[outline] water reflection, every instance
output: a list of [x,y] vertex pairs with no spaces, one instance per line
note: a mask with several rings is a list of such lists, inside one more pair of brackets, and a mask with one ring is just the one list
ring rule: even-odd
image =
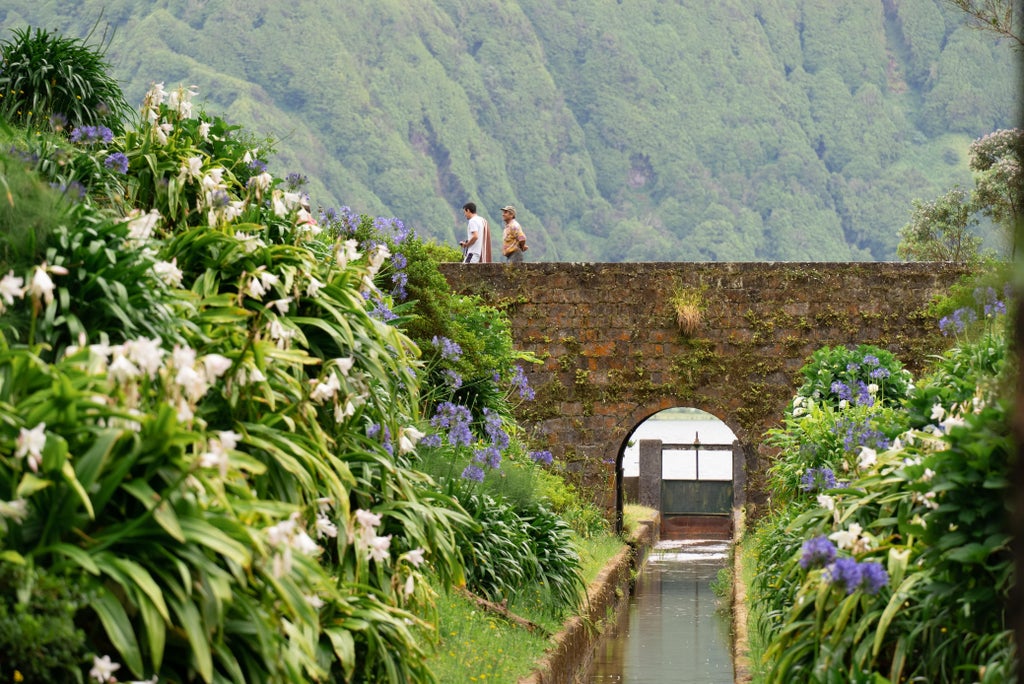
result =
[[727,561],[727,541],[659,541],[642,572],[628,608],[595,654],[593,665],[586,681],[590,684],[622,683],[627,684],[732,684],[734,677],[730,652],[729,619],[719,608],[719,601],[709,585]]

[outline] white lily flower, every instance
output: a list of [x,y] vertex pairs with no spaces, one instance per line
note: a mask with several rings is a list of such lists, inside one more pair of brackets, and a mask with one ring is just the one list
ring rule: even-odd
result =
[[93,667],[90,669],[89,676],[102,684],[109,682],[115,682],[114,673],[120,669],[121,665],[112,661],[109,656],[105,655],[101,657],[94,656],[93,663]]
[[350,262],[358,259],[362,256],[358,249],[358,243],[355,239],[350,239],[341,244],[336,254],[336,261],[341,268],[345,268]]
[[363,509],[358,509],[355,513],[356,519],[364,530],[372,532],[374,530],[381,524],[381,516],[365,510]]
[[16,443],[16,450],[14,454],[16,458],[26,458],[30,469],[37,473],[42,461],[42,451],[45,446],[46,440],[45,428],[46,424],[43,422],[30,430],[21,427]]
[[261,280],[257,277],[252,277],[246,289],[247,294],[257,300],[261,300],[264,294],[266,294],[266,289]]
[[151,238],[156,225],[161,217],[160,213],[155,209],[153,209],[144,214],[137,210],[133,210],[129,215],[128,231],[127,238],[132,241],[144,241]]
[[278,299],[268,303],[267,307],[274,307],[280,315],[285,315],[288,313],[290,305],[293,300],[290,296],[284,298]]
[[410,551],[405,554],[405,557],[413,566],[418,568],[424,561],[424,551],[421,547]]
[[310,395],[310,399],[316,402],[321,403],[333,398],[341,387],[340,382],[336,374],[332,370],[326,381],[318,381],[314,380],[315,386]]
[[23,297],[24,293],[23,284],[24,286],[24,278],[13,276],[13,270],[0,279],[0,298],[8,305],[13,305],[15,298],[19,299]]
[[200,124],[198,130],[200,137],[205,141],[209,141],[209,135],[211,128],[211,124],[205,121]]
[[389,557],[389,551],[392,535],[385,536],[376,536],[369,542],[369,555],[368,557],[378,562],[382,562]]
[[170,287],[177,288],[181,288],[183,277],[183,273],[177,266],[175,257],[170,262],[166,261],[158,261],[154,263],[153,270],[158,279]]
[[415,450],[415,445],[425,434],[414,427],[409,426],[399,430],[399,447],[400,453],[409,453]]
[[307,296],[312,297],[316,296],[320,289],[324,288],[324,284],[314,277],[311,276],[308,284],[307,285],[306,292]]
[[232,360],[220,354],[213,353],[206,355],[201,359],[208,383],[212,384],[224,374],[232,365]]
[[46,272],[45,266],[37,266],[34,270],[31,280],[27,288],[27,292],[34,297],[43,299],[46,305],[53,301],[55,284]]
[[332,538],[336,538],[338,533],[337,526],[324,515],[318,515],[316,521],[316,529],[318,538],[328,537]]
[[829,539],[835,542],[839,549],[845,549],[853,547],[859,539],[862,532],[862,528],[858,523],[854,523],[846,530],[840,530],[829,535]]
[[877,452],[873,449],[862,445],[860,455],[858,461],[859,466],[862,468],[868,468],[874,465],[877,461]]
[[27,499],[20,498],[8,502],[0,501],[0,518],[12,520],[18,523],[22,523],[28,514]]

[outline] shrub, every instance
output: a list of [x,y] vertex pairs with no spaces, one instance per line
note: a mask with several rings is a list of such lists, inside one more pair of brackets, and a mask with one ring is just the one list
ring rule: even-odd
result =
[[105,127],[116,133],[123,130],[123,122],[131,111],[116,80],[109,75],[104,57],[106,45],[92,46],[85,40],[64,37],[46,29],[13,29],[11,39],[0,42],[0,116],[11,122],[36,130],[71,132],[89,127]]

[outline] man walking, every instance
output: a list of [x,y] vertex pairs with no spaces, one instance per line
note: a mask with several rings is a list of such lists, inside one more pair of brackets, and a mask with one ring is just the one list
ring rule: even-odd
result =
[[523,252],[527,251],[526,236],[516,218],[516,210],[514,206],[509,205],[502,208],[502,215],[505,225],[503,233],[502,251],[506,261],[518,263],[523,261]]
[[488,226],[485,220],[476,213],[477,208],[474,202],[467,202],[463,207],[464,214],[467,220],[467,239],[459,243],[464,253],[463,263],[481,263],[490,261],[490,243]]

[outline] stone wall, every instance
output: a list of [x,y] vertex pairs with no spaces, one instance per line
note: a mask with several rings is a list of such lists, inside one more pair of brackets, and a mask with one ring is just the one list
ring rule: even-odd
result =
[[[537,397],[518,410],[536,448],[549,448],[564,471],[609,512],[622,505],[617,492],[622,451],[632,431],[649,416],[668,407],[697,407],[723,420],[737,436],[745,453],[748,505],[763,503],[762,482],[773,451],[761,442],[764,431],[777,425],[801,380],[799,371],[811,353],[823,346],[873,344],[891,351],[915,373],[943,346],[936,320],[925,311],[932,298],[946,291],[964,272],[949,263],[608,263],[442,264],[442,271],[455,291],[477,295],[510,315],[516,348],[533,353],[540,363],[522,365]],[[681,330],[674,301],[694,302],[698,320],[692,330]]]

